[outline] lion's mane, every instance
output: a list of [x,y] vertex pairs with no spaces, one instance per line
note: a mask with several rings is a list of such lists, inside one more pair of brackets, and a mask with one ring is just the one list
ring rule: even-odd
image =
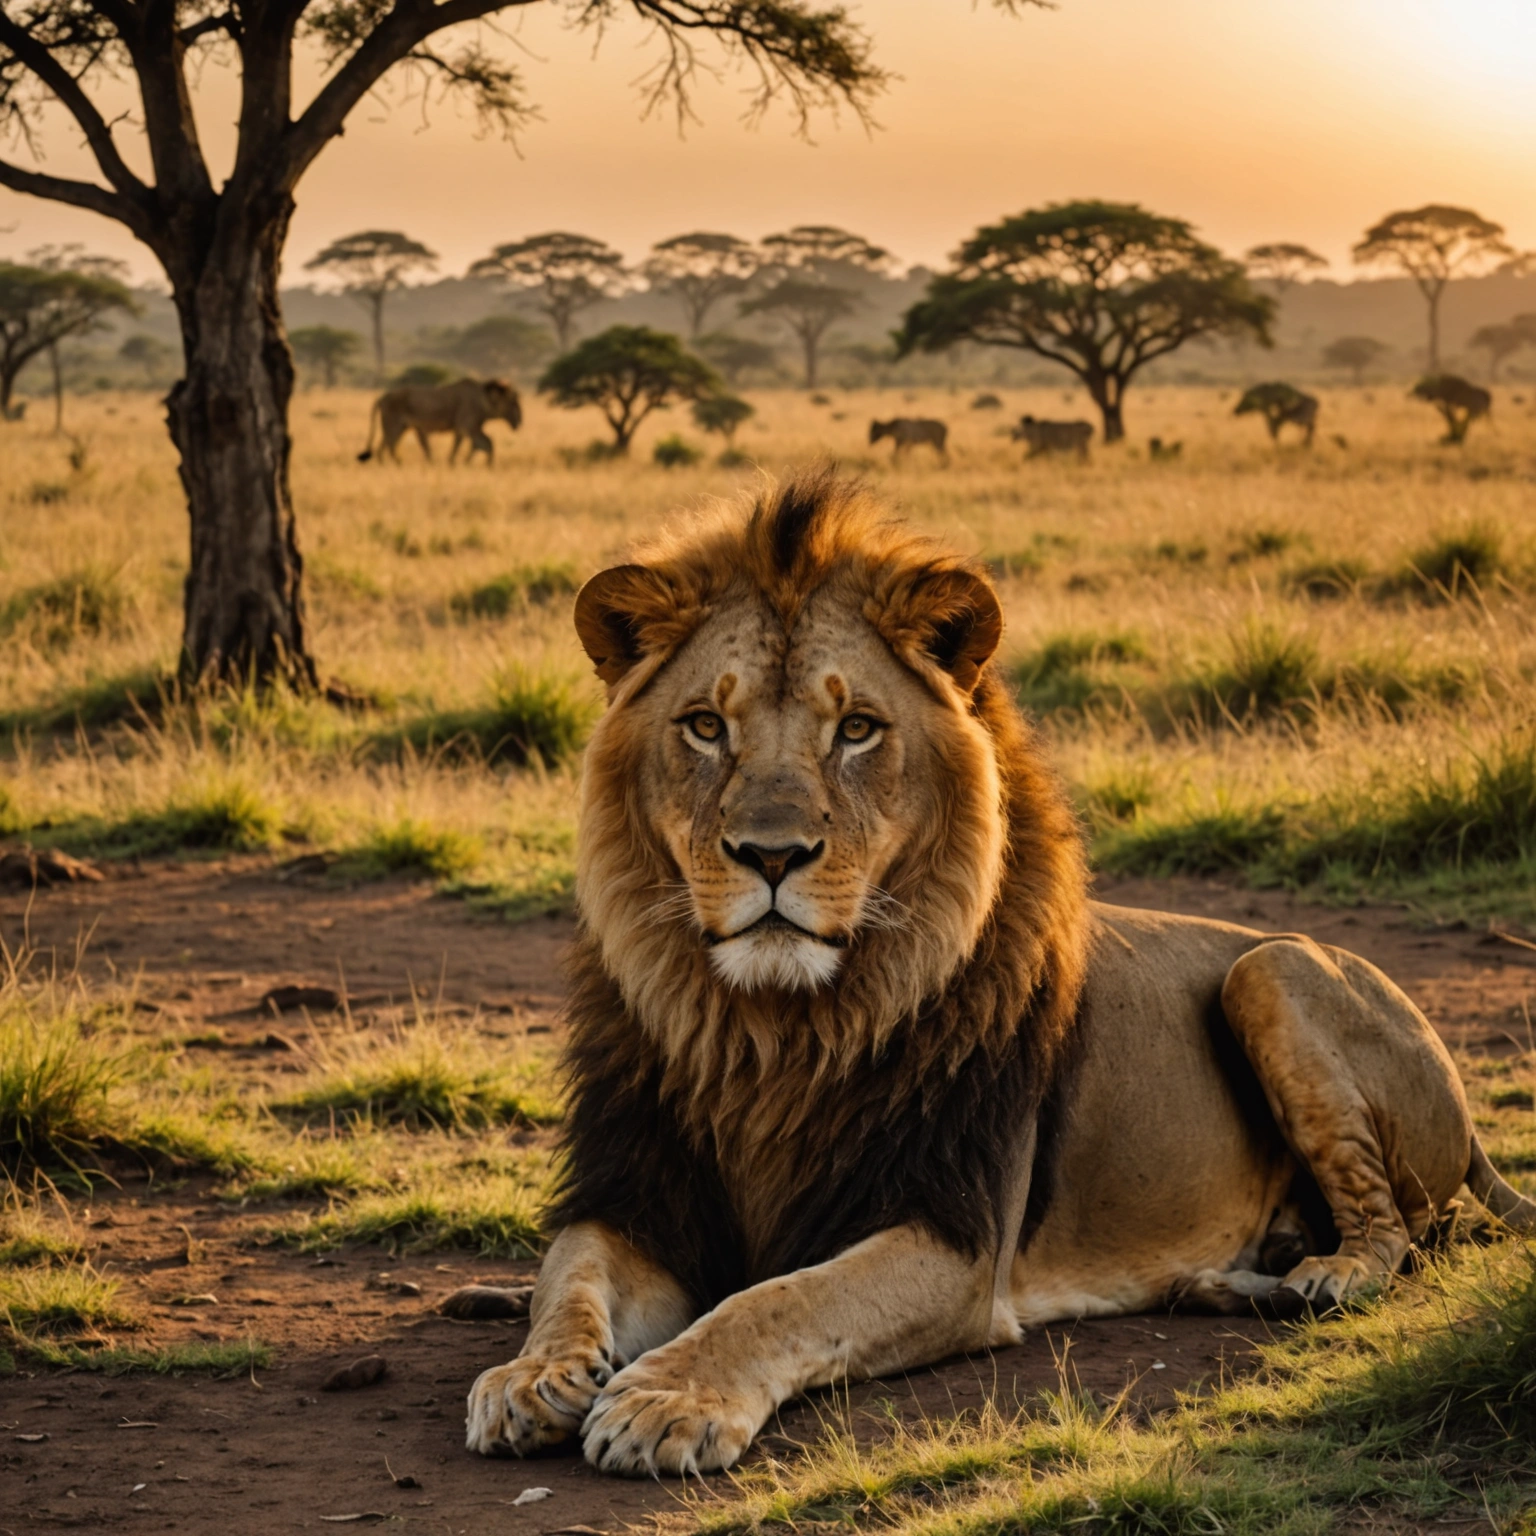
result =
[[[1080,827],[1036,737],[992,662],[975,679],[972,707],[994,741],[1003,793],[951,795],[952,812],[886,881],[915,920],[900,932],[873,926],[857,935],[833,984],[813,993],[739,993],[716,979],[689,918],[658,913],[658,895],[677,873],[641,815],[635,790],[647,746],[624,708],[717,604],[746,589],[766,596],[789,627],[811,590],[837,579],[901,656],[914,593],[937,574],[963,568],[960,557],[894,522],[860,488],[819,471],[650,549],[644,562],[670,593],[664,608],[642,616],[636,637],[644,659],[612,684],[609,711],[587,751],[578,864],[581,924],[572,957],[566,1169],[550,1215],[556,1226],[590,1218],[607,1222],[676,1275],[704,1308],[746,1284],[824,1259],[877,1230],[913,1221],[973,1255],[992,1243],[1031,1150],[1036,1163],[1030,1203],[1035,1220],[1047,1190],[1051,1107],[1070,1049],[1086,958],[1086,868]],[[1004,839],[1000,884],[978,938],[960,945],[955,918],[978,877],[977,848]],[[1042,1109],[1039,1143],[1028,1143],[1033,1110]]]

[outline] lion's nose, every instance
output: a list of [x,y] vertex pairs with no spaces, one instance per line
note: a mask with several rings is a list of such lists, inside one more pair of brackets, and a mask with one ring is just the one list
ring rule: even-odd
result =
[[722,840],[723,851],[732,860],[759,873],[774,891],[791,871],[814,862],[824,851],[824,843],[819,841],[812,846],[797,844],[780,847],[768,847],[748,842],[733,844],[728,840]]

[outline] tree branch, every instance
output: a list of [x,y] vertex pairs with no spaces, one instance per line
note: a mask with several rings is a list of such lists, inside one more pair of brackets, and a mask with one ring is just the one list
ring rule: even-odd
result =
[[189,47],[204,36],[222,31],[238,44],[242,39],[242,28],[238,17],[232,11],[205,17],[179,31],[178,36],[183,46]]
[[48,48],[13,20],[4,10],[0,10],[0,41],[53,95],[69,112],[81,129],[104,176],[122,197],[136,201],[147,196],[147,189],[122,160],[107,124],[76,78],[55,58]]
[[135,202],[109,189],[93,184],[26,170],[0,159],[0,185],[17,192],[71,205],[94,212],[123,224],[146,243],[152,244],[152,226],[147,212]]

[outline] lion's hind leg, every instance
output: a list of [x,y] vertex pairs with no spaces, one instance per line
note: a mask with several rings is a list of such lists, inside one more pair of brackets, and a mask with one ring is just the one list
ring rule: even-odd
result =
[[1222,1009],[1258,1076],[1283,1137],[1315,1181],[1340,1236],[1337,1252],[1303,1257],[1283,1276],[1282,1286],[1310,1306],[1331,1306],[1399,1269],[1411,1246],[1454,1198],[1470,1166],[1471,1126],[1463,1090],[1449,1056],[1418,1009],[1383,974],[1358,957],[1323,948],[1307,939],[1288,937],[1263,942],[1233,965],[1222,991]]

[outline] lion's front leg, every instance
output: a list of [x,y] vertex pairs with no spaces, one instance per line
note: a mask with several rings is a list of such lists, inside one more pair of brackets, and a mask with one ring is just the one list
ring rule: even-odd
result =
[[839,1379],[877,1376],[985,1345],[993,1329],[993,1259],[970,1260],[912,1226],[879,1232],[830,1261],[740,1291],[672,1340],[619,1371],[599,1394],[583,1429],[586,1459],[602,1470],[630,1475],[700,1472],[733,1466],[777,1406],[809,1388]]
[[694,1311],[679,1283],[606,1225],[584,1221],[562,1231],[549,1249],[530,1303],[530,1334],[518,1358],[482,1373],[470,1391],[466,1427],[467,1448],[485,1454],[525,1454],[576,1435],[598,1393],[616,1369],[685,1329]]

